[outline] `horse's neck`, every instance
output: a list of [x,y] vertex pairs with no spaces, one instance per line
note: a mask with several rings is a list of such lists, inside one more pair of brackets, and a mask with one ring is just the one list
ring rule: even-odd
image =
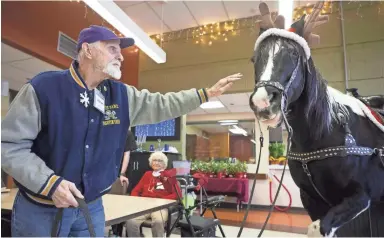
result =
[[322,138],[317,140],[313,140],[310,135],[309,131],[312,129],[307,122],[307,117],[306,119],[302,110],[301,111],[302,105],[299,101],[293,109],[291,114],[290,114],[288,122],[292,128],[293,132],[292,139],[292,151],[303,152],[308,152],[324,148],[342,145],[344,142],[344,138],[345,134],[344,130],[341,126],[336,124],[330,134]]

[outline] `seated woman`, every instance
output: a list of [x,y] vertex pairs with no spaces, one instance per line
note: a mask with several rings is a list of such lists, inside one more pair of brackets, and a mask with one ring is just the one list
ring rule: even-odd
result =
[[[157,198],[170,199],[177,200],[177,194],[173,186],[169,186],[169,184],[162,184],[167,183],[168,179],[163,175],[168,163],[168,158],[164,153],[160,152],[155,152],[151,154],[149,159],[149,163],[153,170],[154,171],[147,171],[136,186],[131,192],[131,196],[137,196]],[[147,219],[151,218],[152,224],[152,237],[164,237],[164,225],[168,218],[168,213],[167,208],[159,211],[132,219],[126,222],[126,226],[127,232],[129,237],[140,237],[140,225]],[[177,189],[180,195],[182,194],[179,187],[177,184]]]

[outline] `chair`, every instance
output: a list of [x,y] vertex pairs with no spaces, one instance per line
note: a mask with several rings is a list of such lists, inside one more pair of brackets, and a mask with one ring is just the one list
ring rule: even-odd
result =
[[[169,232],[172,226],[176,220],[180,211],[180,209],[178,205],[174,206],[172,206],[168,208],[168,218],[164,228],[166,233],[166,237],[169,237]],[[144,227],[148,228],[152,228],[152,222],[151,218],[149,218],[141,224],[140,229],[140,234],[144,237],[142,229]],[[125,235],[128,236],[128,234]]]
[[[121,186],[121,183],[119,177],[114,183],[111,188],[111,190],[109,193],[109,194],[122,195],[127,195],[127,192],[128,186],[125,182],[123,186]],[[124,222],[114,225],[111,226],[111,231],[114,235],[119,236],[121,237],[123,233],[123,228],[125,224],[125,222]]]
[[[180,205],[176,205],[168,208],[168,218],[164,228],[165,228],[166,236],[167,237],[171,236],[170,235],[170,230],[173,224],[174,224],[178,217],[180,212],[181,212],[181,208]],[[143,236],[142,228],[144,227],[148,228],[152,228],[152,222],[151,218],[149,218],[141,224],[140,229],[140,234]],[[180,182],[178,182],[180,188]]]

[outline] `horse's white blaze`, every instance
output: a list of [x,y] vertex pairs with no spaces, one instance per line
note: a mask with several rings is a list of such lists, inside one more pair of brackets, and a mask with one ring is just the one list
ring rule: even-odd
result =
[[252,99],[253,103],[258,109],[262,109],[267,108],[270,104],[268,98],[268,94],[265,88],[266,87],[260,87],[262,88],[258,88],[256,93],[253,95]]
[[[267,64],[264,71],[260,77],[260,81],[269,81],[271,78],[273,70],[273,63],[274,55],[279,51],[280,45],[277,41],[275,47],[271,47],[270,51],[269,51]],[[266,108],[270,106],[270,102],[267,91],[266,91],[265,87],[262,87],[258,88],[252,99],[253,103],[257,108],[262,109]]]

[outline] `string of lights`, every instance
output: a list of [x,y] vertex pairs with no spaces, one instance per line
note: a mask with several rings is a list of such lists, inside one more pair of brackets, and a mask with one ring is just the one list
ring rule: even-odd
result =
[[[250,17],[238,19],[234,19],[222,22],[218,22],[170,32],[166,32],[161,34],[150,35],[151,39],[159,45],[163,47],[163,43],[183,39],[187,42],[192,42],[195,44],[206,45],[211,46],[216,41],[222,41],[226,42],[230,40],[230,38],[240,35],[241,31],[247,30],[251,29],[251,34],[256,33],[257,24],[260,22],[258,14]],[[330,0],[326,0],[321,14],[324,15],[337,13],[338,19],[345,20],[340,18],[340,10],[337,2]],[[293,12],[293,20],[295,21],[299,19],[304,15],[310,14],[313,10],[314,2],[306,4],[305,6],[296,7]],[[361,1],[352,0],[347,3],[357,5],[356,10],[356,15],[363,19],[364,15],[360,12],[363,6]],[[370,0],[370,5],[377,4],[377,11],[378,15],[384,15],[382,8],[384,8],[384,0],[371,2]],[[85,12],[84,17],[85,19],[91,10],[93,14],[97,14],[93,10],[88,8],[84,2]],[[108,24],[115,34],[119,36],[123,36],[122,34]],[[69,0],[72,2],[81,3],[81,0]],[[276,17],[277,13],[272,11],[272,17]],[[137,48],[133,51],[137,52],[139,49]],[[103,25],[106,23],[103,20]]]

